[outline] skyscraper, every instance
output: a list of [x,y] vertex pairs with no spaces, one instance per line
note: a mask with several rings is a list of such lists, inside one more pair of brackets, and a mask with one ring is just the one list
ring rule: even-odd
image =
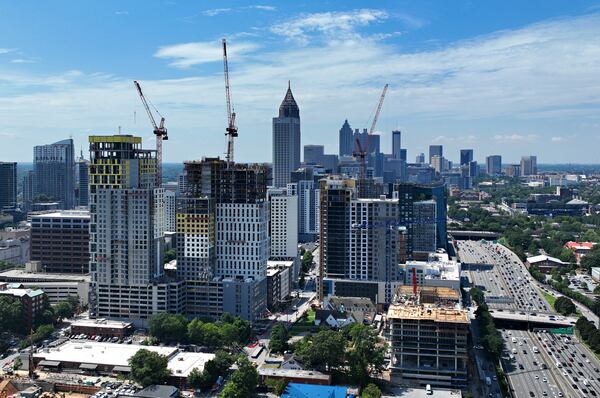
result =
[[523,176],[536,175],[537,173],[537,157],[532,155],[528,156],[524,156],[521,158],[521,162],[520,175]]
[[90,298],[90,316],[124,319],[143,325],[150,316],[158,312],[182,313],[183,309],[182,283],[165,280],[163,276],[163,240],[165,224],[164,211],[164,189],[156,187],[156,151],[141,149],[142,138],[126,135],[90,136],[90,169],[89,179],[90,209],[90,269],[93,294]]
[[304,164],[318,164],[322,165],[322,159],[324,155],[324,145],[304,145]]
[[420,154],[416,156],[415,162],[418,164],[424,164],[425,162],[425,155],[424,153],[420,153]]
[[272,143],[273,157],[273,185],[276,187],[285,187],[290,181],[291,173],[300,167],[300,147],[301,137],[299,108],[288,84],[288,89],[284,98],[279,108],[279,116],[274,118],[272,127],[273,131]]
[[502,169],[502,157],[499,155],[491,155],[486,158],[486,171],[488,175],[497,175],[501,173]]
[[82,153],[80,157],[76,163],[76,176],[76,202],[77,206],[87,207],[89,199],[89,187],[88,170],[89,162],[84,158]]
[[353,131],[349,124],[347,118],[342,127],[339,131],[339,157],[346,156],[352,156],[353,151],[354,147],[353,136]]
[[0,212],[4,208],[12,208],[16,207],[17,195],[16,174],[17,162],[0,162]]
[[294,195],[285,188],[270,188],[267,193],[270,206],[270,220],[269,225],[270,247],[270,258],[275,259],[293,259],[297,257],[298,253],[298,196]]
[[460,166],[468,165],[469,163],[473,161],[473,149],[461,149],[460,152]]
[[266,309],[266,275],[269,246],[268,226],[269,222],[269,204],[266,200],[266,168],[259,165],[233,164],[228,167],[226,162],[218,158],[206,158],[201,161],[185,162],[186,191],[177,204],[177,236],[178,258],[177,275],[185,281],[186,314],[191,317],[219,318],[225,311],[252,321]]
[[392,157],[395,159],[401,159],[402,155],[401,154],[401,131],[397,130],[393,131],[392,132]]
[[433,157],[436,156],[443,158],[443,146],[441,145],[430,145],[429,148],[429,164],[432,164]]
[[34,196],[44,195],[50,199],[59,202],[61,209],[70,209],[74,207],[75,203],[75,188],[74,163],[75,159],[73,141],[72,139],[67,139],[51,144],[38,146],[34,146]]

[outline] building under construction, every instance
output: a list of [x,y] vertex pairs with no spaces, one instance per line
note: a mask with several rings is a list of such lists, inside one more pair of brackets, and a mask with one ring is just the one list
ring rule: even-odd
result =
[[450,388],[462,388],[467,386],[467,365],[468,361],[467,342],[470,321],[467,310],[462,309],[458,303],[460,297],[453,289],[438,287],[417,287],[415,283],[412,287],[405,286],[397,290],[394,302],[388,309],[387,320],[389,327],[389,341],[391,352],[391,377],[394,382],[418,386],[428,385]]

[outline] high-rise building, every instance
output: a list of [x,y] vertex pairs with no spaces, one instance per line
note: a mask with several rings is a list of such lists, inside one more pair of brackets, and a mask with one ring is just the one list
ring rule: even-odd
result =
[[89,180],[88,173],[89,162],[84,158],[82,153],[80,157],[76,162],[75,175],[75,180],[76,192],[75,197],[77,206],[87,207],[89,200]]
[[488,175],[492,175],[492,176],[501,174],[502,170],[502,157],[499,155],[491,155],[486,158],[486,171]]
[[445,159],[439,155],[435,155],[431,158],[430,162],[431,166],[437,173],[441,173],[447,169],[444,167],[445,163]]
[[322,159],[324,155],[324,145],[304,145],[304,164],[321,164]]
[[407,160],[407,149],[403,148],[401,148],[400,151],[400,160],[404,161],[406,164]]
[[298,197],[298,236],[300,241],[306,242],[315,241],[319,233],[320,207],[320,199],[319,180],[322,175],[316,170],[305,168],[298,170],[292,174],[292,183],[288,185],[288,192],[293,191]]
[[165,231],[174,232],[176,231],[176,192],[169,190],[165,190],[164,193],[165,202],[164,206],[165,214],[164,212],[165,222]]
[[425,154],[423,153],[419,153],[421,154],[417,155],[415,160],[416,164],[417,164],[421,165],[425,163]]
[[288,84],[288,89],[284,99],[279,108],[279,113],[278,117],[273,118],[273,139],[272,143],[273,157],[273,185],[276,187],[285,187],[290,181],[292,172],[296,170],[300,167],[300,149],[301,137],[299,108]]
[[393,130],[395,131],[392,131],[392,157],[395,159],[401,159],[401,131],[397,130]]
[[375,134],[369,135],[368,131],[366,128],[361,132],[356,128],[353,136],[353,140],[356,141],[358,140],[361,144],[362,148],[365,149],[368,139],[368,154],[376,155],[381,153],[381,137],[379,134]]
[[226,162],[218,158],[206,158],[201,161],[185,162],[186,192],[177,202],[177,238],[178,256],[177,275],[185,281],[185,312],[190,317],[205,317],[215,319],[227,312],[252,321],[266,309],[267,285],[266,274],[269,251],[268,225],[269,221],[269,204],[266,200],[266,167],[258,165],[233,164],[228,167]]
[[68,210],[52,213],[39,214],[31,216],[31,237],[30,260],[39,261],[44,272],[57,273],[85,274],[89,272],[90,257],[89,252],[89,231],[90,215],[87,210]]
[[431,253],[436,251],[437,247],[437,237],[436,232],[437,228],[436,205],[435,200],[431,199],[429,200],[415,201],[413,204],[413,219],[414,224],[412,228],[412,247],[413,253]]
[[521,176],[537,175],[537,157],[532,155],[528,156],[522,156],[521,160],[520,168]]
[[[391,353],[391,362],[390,367],[392,380],[397,383],[421,386],[427,384],[435,387],[450,388],[463,388],[467,385],[468,359],[469,312],[452,305],[436,303],[425,303],[417,298],[404,296],[389,307],[387,317],[390,326],[389,341]],[[419,288],[421,296],[426,297],[430,294]],[[453,293],[448,291],[447,296],[454,297]]]
[[166,279],[163,274],[163,241],[165,224],[164,189],[156,187],[156,151],[141,149],[142,138],[127,135],[89,136],[90,150],[89,185],[90,203],[90,268],[92,287],[90,302],[90,317],[126,319],[144,326],[149,317],[158,312],[183,313],[183,283]]
[[349,124],[347,118],[342,127],[339,131],[339,157],[346,156],[352,156],[353,151],[354,147],[353,136],[353,131]]
[[285,188],[271,188],[267,192],[270,208],[269,237],[270,235],[270,259],[295,259],[298,255],[298,196],[294,195]]
[[34,199],[34,194],[35,174],[33,170],[29,170],[23,178],[22,185],[23,198],[23,202],[24,208],[28,211],[33,203]]
[[473,149],[461,149],[460,152],[460,166],[467,165],[471,162],[473,161],[473,156],[474,152]]
[[75,159],[73,141],[72,139],[66,139],[52,144],[37,146],[34,147],[34,197],[43,195],[52,200],[57,201],[62,209],[70,209],[74,207],[75,203]]
[[16,172],[17,166],[17,162],[0,162],[0,213],[5,208],[15,208],[17,204],[17,186],[16,182],[17,176]]
[[[436,237],[436,248],[447,249],[447,234],[446,219],[447,203],[446,190],[444,184],[436,185],[424,185],[408,183],[394,184],[394,195],[398,196],[400,211],[400,225],[406,226],[407,230],[407,251],[409,258],[414,258],[415,248],[415,234],[420,231],[417,226],[420,223],[435,223]],[[416,203],[430,200],[435,200],[435,217],[431,218],[414,205]],[[418,221],[414,211],[419,211],[424,217]]]
[[429,148],[429,164],[433,164],[433,158],[434,156],[438,156],[439,158],[443,158],[443,146],[441,145],[430,145]]
[[506,170],[506,175],[509,177],[517,177],[521,176],[521,165],[519,164],[510,164],[512,165],[507,165]]

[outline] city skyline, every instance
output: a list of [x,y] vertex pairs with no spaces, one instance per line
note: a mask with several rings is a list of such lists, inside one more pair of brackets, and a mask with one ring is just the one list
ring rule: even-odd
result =
[[[87,135],[124,133],[141,135],[148,147],[153,134],[131,81],[141,79],[147,95],[166,117],[171,139],[165,143],[164,161],[171,163],[208,156],[224,156],[226,122],[220,39],[225,36],[230,43],[231,84],[239,129],[237,161],[271,161],[271,118],[290,79],[298,105],[303,109],[303,144],[323,144],[327,153],[337,153],[338,132],[346,118],[354,129],[368,127],[370,114],[383,84],[391,85],[376,131],[382,133],[382,151],[391,153],[391,130],[400,129],[409,160],[432,144],[443,144],[452,161],[461,148],[475,148],[475,159],[481,163],[487,155],[500,154],[507,163],[517,163],[523,154],[538,153],[541,163],[597,163],[594,148],[599,139],[599,97],[595,85],[600,48],[594,38],[600,35],[600,14],[594,1],[549,2],[540,7],[512,2],[497,2],[483,6],[462,2],[458,5],[379,3],[377,9],[365,2],[354,1],[341,5],[231,2],[201,6],[168,2],[122,4],[113,2],[77,7],[17,3],[4,5],[0,62],[1,107],[3,148],[3,161],[30,162],[32,146],[73,136],[76,151],[86,147]],[[45,37],[44,42],[18,22],[26,15]],[[162,15],[159,35],[147,21]]]

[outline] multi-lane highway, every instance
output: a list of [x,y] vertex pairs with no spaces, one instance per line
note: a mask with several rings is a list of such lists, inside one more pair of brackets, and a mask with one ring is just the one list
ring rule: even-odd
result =
[[[551,334],[544,330],[529,331],[519,330],[502,330],[501,334],[505,344],[503,363],[514,397],[600,397],[600,360],[591,352],[573,336]],[[555,314],[553,310],[541,296],[537,288],[547,289],[539,285],[529,274],[525,266],[515,254],[503,246],[489,243],[466,241],[457,242],[459,256],[473,285],[481,287],[490,308],[494,308],[496,315],[509,312],[526,316],[530,319],[538,317],[548,317],[548,325],[558,319],[571,320]]]
[[464,267],[468,272],[473,285],[481,288],[484,292],[486,302],[490,308],[525,311],[530,314],[553,312],[539,292],[531,282],[532,278],[520,260],[511,251],[500,245],[496,244],[471,241],[458,241],[457,244],[459,257]]

